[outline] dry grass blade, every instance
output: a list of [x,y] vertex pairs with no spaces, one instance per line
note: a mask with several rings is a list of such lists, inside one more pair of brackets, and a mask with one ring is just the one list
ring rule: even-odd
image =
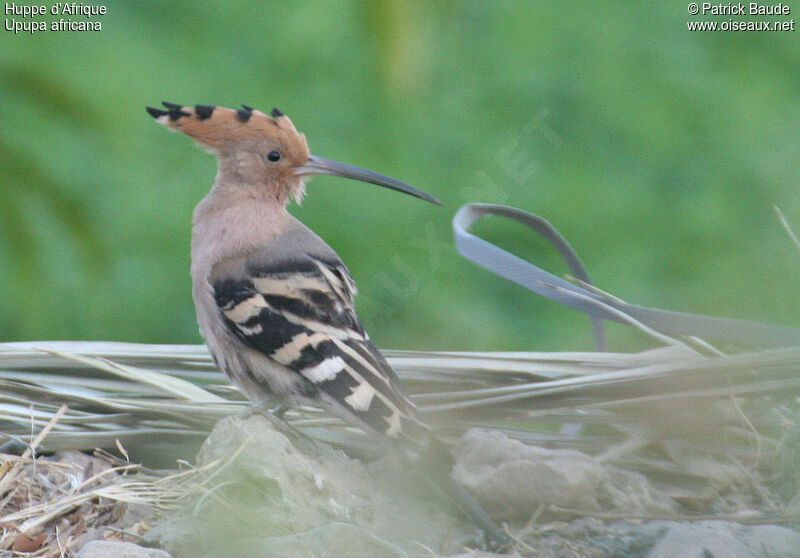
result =
[[[30,457],[64,414],[68,408],[63,404],[56,413],[45,426],[30,443],[21,455],[23,459]],[[21,467],[21,462],[15,462],[9,465],[10,462],[5,462],[0,465],[0,494],[4,494],[10,485],[15,481]]]
[[172,376],[127,365],[120,364],[101,358],[91,357],[73,353],[54,351],[43,350],[54,355],[90,366],[99,370],[103,370],[133,381],[158,388],[179,398],[199,403],[223,402],[224,399],[208,392],[199,386]]

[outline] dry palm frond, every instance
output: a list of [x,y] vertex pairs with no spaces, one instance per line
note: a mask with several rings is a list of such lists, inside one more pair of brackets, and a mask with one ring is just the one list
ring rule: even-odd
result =
[[[796,402],[800,392],[800,347],[732,355],[703,354],[679,342],[665,347],[638,353],[494,353],[391,351],[385,352],[419,406],[448,434],[456,435],[473,425],[497,428],[528,443],[577,449],[647,471],[692,475],[675,455],[695,451],[731,456],[749,465],[774,453],[782,437],[796,426]],[[46,450],[112,448],[120,441],[138,460],[166,447],[185,454],[161,456],[167,460],[194,455],[179,442],[195,446],[218,418],[245,410],[246,404],[224,376],[216,371],[204,346],[173,346],[94,342],[0,343],[0,441],[15,439],[28,444],[32,432],[42,429],[62,404],[68,407],[43,444]],[[286,415],[290,422],[325,441],[353,447],[371,443],[334,418],[313,409],[299,408]]]
[[[445,436],[457,436],[475,425],[499,430],[526,443],[555,448],[577,448],[603,462],[644,473],[676,501],[707,511],[709,500],[722,500],[716,515],[751,506],[754,493],[771,515],[758,514],[749,521],[789,521],[798,516],[784,505],[797,490],[800,378],[800,347],[726,355],[696,341],[691,344],[666,339],[664,347],[637,353],[498,353],[385,351],[415,401]],[[214,472],[226,464],[214,463],[180,472],[151,470],[108,457],[113,466],[76,484],[65,481],[61,462],[36,459],[39,451],[113,449],[147,465],[174,468],[175,459],[191,459],[213,425],[219,418],[244,411],[248,404],[213,365],[205,347],[94,342],[0,343],[0,494],[0,552],[22,540],[56,554],[78,543],[85,525],[103,525],[118,505],[143,504],[158,510],[187,503],[213,491]],[[364,455],[376,451],[373,440],[316,409],[300,408],[290,411],[285,418],[312,437]],[[763,486],[765,463],[772,466],[778,491]],[[70,524],[63,533],[42,528],[81,515],[82,521]],[[7,454],[15,446],[28,449],[19,458]],[[726,502],[738,490],[749,500]]]

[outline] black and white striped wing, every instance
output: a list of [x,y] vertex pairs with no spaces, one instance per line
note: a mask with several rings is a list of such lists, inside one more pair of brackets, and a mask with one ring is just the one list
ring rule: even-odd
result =
[[217,304],[229,328],[246,344],[302,376],[346,411],[373,430],[393,438],[411,435],[414,439],[421,426],[416,422],[414,405],[401,393],[396,374],[370,340],[360,323],[354,309],[355,284],[346,267],[339,261],[324,261],[309,254],[288,263],[247,263],[243,275],[213,278],[213,283]]

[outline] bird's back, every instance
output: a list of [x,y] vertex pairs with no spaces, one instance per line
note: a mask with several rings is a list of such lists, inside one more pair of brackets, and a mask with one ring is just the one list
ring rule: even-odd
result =
[[322,406],[346,419],[354,419],[369,430],[393,438],[407,438],[423,444],[428,430],[417,421],[415,407],[404,395],[395,372],[370,340],[356,314],[354,302],[356,287],[351,275],[336,253],[320,237],[293,218],[284,232],[260,248],[242,256],[222,261],[213,268],[210,279],[217,305],[228,328],[239,342],[250,350],[247,365],[258,380],[277,378],[283,379],[278,389],[291,390],[286,396]]

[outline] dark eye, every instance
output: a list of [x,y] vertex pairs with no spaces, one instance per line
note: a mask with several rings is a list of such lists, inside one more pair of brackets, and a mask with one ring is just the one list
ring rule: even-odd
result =
[[281,156],[280,152],[273,150],[274,151],[270,151],[267,155],[267,159],[272,162],[276,162],[280,160]]

